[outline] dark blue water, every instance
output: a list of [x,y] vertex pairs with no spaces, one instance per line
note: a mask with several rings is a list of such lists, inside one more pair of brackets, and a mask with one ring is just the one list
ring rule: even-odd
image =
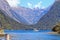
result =
[[35,33],[40,32],[51,32],[51,30],[41,30],[37,31],[31,30],[5,30],[5,33],[32,33],[30,32],[34,33],[35,31]]
[[60,40],[60,34],[49,34],[47,33],[52,31],[50,30],[41,30],[37,32],[32,30],[15,30],[9,31],[11,30],[5,30],[5,33],[10,34],[11,38],[11,40]]

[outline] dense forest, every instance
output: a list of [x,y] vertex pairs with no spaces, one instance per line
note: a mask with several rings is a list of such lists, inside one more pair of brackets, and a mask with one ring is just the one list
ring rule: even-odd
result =
[[5,28],[3,29],[7,28],[5,29],[11,29],[11,26],[9,22],[8,23],[8,19],[7,21],[6,19],[2,12],[0,10],[0,28]]

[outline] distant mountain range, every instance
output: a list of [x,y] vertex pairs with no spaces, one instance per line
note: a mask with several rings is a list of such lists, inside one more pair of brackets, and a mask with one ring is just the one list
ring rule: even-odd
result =
[[[10,16],[14,18],[13,15],[9,14],[9,16],[7,16],[4,14],[5,12],[2,11],[2,10],[0,10],[0,18],[1,18],[1,20],[0,19],[1,23],[0,24],[2,24],[2,26],[4,29],[34,29],[34,28],[37,28],[37,29],[51,29],[56,24],[56,22],[58,22],[58,20],[60,20],[58,16],[60,16],[59,12],[60,13],[59,9],[60,10],[60,6],[59,6],[60,5],[60,2],[59,1],[55,2],[55,4],[52,7],[49,12],[40,19],[40,21],[37,24],[34,25],[26,25],[19,23],[15,21],[16,19],[14,20],[9,17]],[[14,12],[16,12],[16,13],[22,13],[22,12],[20,12],[20,11],[23,11],[23,14],[19,15],[22,16],[24,14],[24,18],[26,14],[25,13],[29,13],[27,16],[28,16],[30,13],[33,13],[33,15],[37,15],[37,14],[35,14],[36,12],[35,13],[33,11],[36,11],[36,10],[33,10],[31,11],[32,10],[27,8],[27,9],[20,7],[19,8],[14,8],[12,10],[8,7],[9,5],[4,9],[4,7],[3,6],[1,6],[2,4],[1,3],[3,0],[0,1],[0,3],[1,5],[0,5],[3,10],[5,10],[6,12],[11,13],[9,11],[11,11],[14,10]],[[39,12],[38,13],[40,13],[40,10],[38,8]],[[16,10],[18,10],[17,12]],[[27,12],[27,10],[29,11]],[[6,5],[4,4],[4,5]],[[29,13],[29,12],[31,12]],[[25,18],[23,20],[24,20]],[[56,19],[58,19],[56,20]],[[8,8],[8,9],[7,8]],[[9,9],[9,10],[8,10]],[[20,9],[21,9],[21,10]],[[20,11],[19,10],[20,10]],[[8,15],[8,14],[7,15]],[[39,15],[39,14],[38,14]],[[21,17],[22,18],[22,17]],[[28,17],[27,17],[28,18]],[[32,19],[33,20],[33,19]],[[21,21],[21,20],[20,20]],[[23,21],[22,22],[23,22]]]
[[[36,24],[37,22],[45,13],[43,13],[44,11],[43,10],[45,9],[38,9],[34,10],[36,9],[32,9],[21,7],[17,7],[19,8],[12,8],[12,10],[14,10],[15,14],[12,14],[17,18],[18,18],[18,22],[19,20],[20,22],[28,25],[29,24]],[[13,11],[9,10],[12,12],[13,12]],[[47,12],[46,10],[45,12]],[[15,16],[15,15],[16,15],[17,16]]]
[[[6,1],[2,0],[0,0],[0,2],[2,2],[0,6],[2,7],[0,7],[3,12],[4,10],[4,14],[7,16],[8,16],[18,22],[23,24],[30,25],[36,24],[42,16],[46,14],[45,12],[49,11],[46,9],[38,9],[40,8],[33,9],[22,7],[13,7],[15,8],[10,7],[8,3]],[[49,8],[48,7],[48,9],[49,9]]]

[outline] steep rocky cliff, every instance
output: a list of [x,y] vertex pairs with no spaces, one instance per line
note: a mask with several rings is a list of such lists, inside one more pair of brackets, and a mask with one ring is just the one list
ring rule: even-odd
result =
[[7,16],[4,15],[3,12],[0,11],[0,23],[1,27],[3,27],[5,29],[35,29],[33,28],[42,29],[52,29],[54,25],[60,22],[60,1],[56,1],[55,3],[47,14],[42,17],[41,19],[37,24],[33,25],[24,25],[17,22]]

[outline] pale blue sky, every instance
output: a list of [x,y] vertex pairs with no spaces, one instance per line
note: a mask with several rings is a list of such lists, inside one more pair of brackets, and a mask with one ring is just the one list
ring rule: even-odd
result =
[[28,8],[38,8],[36,7],[41,8],[46,8],[52,4],[53,4],[55,0],[8,0],[9,4],[13,7],[20,6]]

